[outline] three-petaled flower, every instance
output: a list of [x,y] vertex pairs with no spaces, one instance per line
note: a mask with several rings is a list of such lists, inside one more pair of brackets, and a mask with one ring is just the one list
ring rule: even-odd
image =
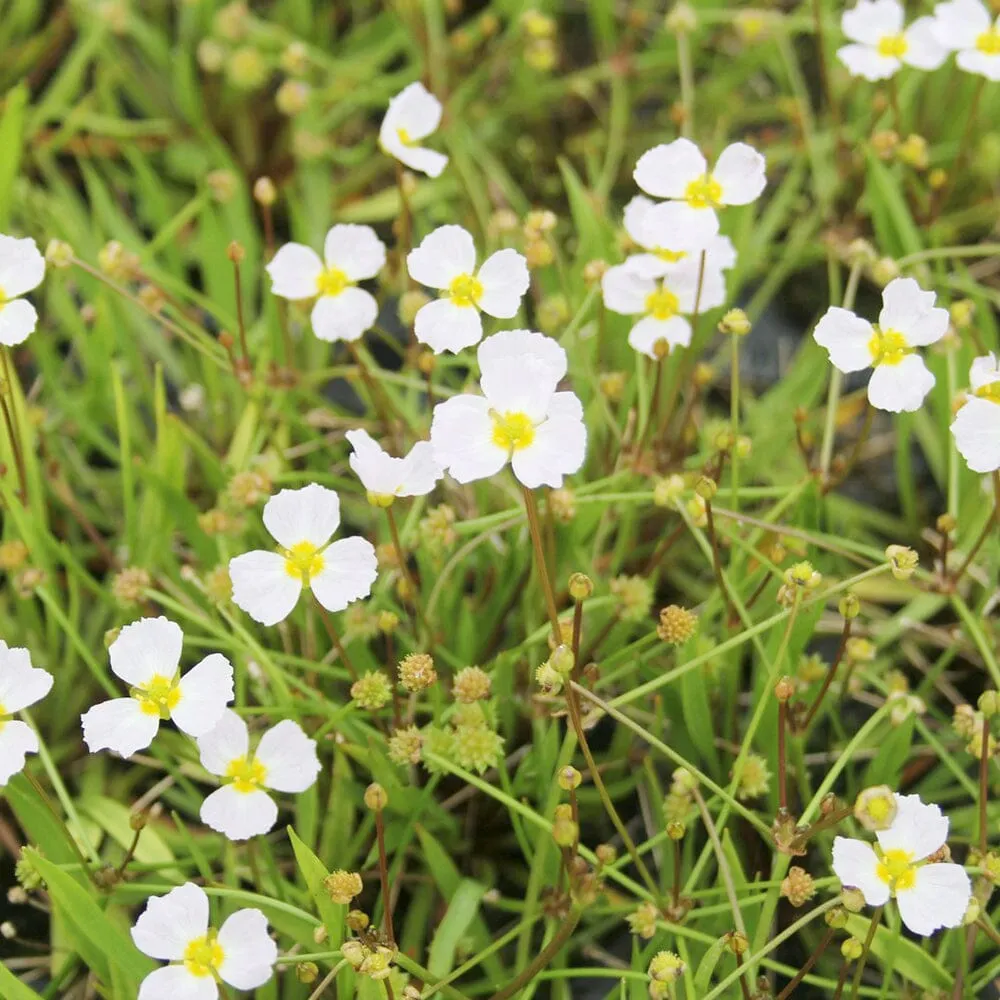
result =
[[414,330],[417,340],[430,346],[435,353],[446,351],[455,353],[480,341],[483,331],[480,312],[499,318],[510,318],[516,315],[530,282],[526,259],[519,253],[509,248],[495,252],[476,270],[476,249],[472,236],[463,227],[451,224],[434,229],[407,257],[408,272],[420,284],[443,291],[442,297],[421,307],[415,317]]
[[26,753],[37,753],[39,748],[38,737],[27,723],[13,718],[14,714],[39,701],[47,695],[53,686],[53,676],[45,670],[32,667],[29,651],[23,648],[11,648],[0,639],[0,787],[4,786],[12,777],[23,769]]
[[431,492],[441,476],[443,471],[434,458],[431,444],[426,441],[417,441],[405,457],[399,458],[387,454],[375,440],[363,429],[348,431],[345,436],[354,449],[349,458],[349,464],[367,491],[369,502],[377,506],[388,507],[398,497],[422,496]]
[[219,981],[241,990],[254,990],[271,979],[278,948],[267,932],[267,919],[260,910],[253,908],[240,909],[230,915],[218,931],[210,926],[208,897],[203,889],[189,882],[171,890],[163,896],[149,898],[145,910],[138,918],[131,932],[136,947],[150,957],[172,963],[149,973],[140,984],[138,1000],[215,1000],[219,995]]
[[129,685],[129,696],[98,703],[82,715],[83,737],[91,753],[107,748],[126,758],[148,746],[157,734],[161,721],[172,720],[179,729],[193,737],[201,736],[215,725],[234,695],[232,664],[220,653],[210,654],[183,675],[178,672],[184,634],[177,624],[161,616],[157,618],[143,618],[123,627],[108,649],[112,672]]
[[529,490],[544,485],[560,488],[564,476],[578,471],[585,457],[587,435],[581,402],[574,393],[555,389],[567,370],[566,353],[557,342],[541,334],[525,330],[502,331],[484,340],[478,350],[483,395],[460,394],[438,404],[432,412],[431,442],[436,460],[461,484],[492,476],[509,462],[517,479]]
[[234,557],[229,564],[234,603],[263,625],[274,625],[288,616],[296,605],[303,588],[308,587],[321,605],[328,611],[341,611],[350,603],[368,595],[377,575],[377,561],[374,547],[366,539],[356,536],[330,542],[340,522],[340,503],[337,493],[315,483],[298,489],[284,489],[269,499],[263,510],[263,525],[281,548],[280,552],[256,550]]
[[877,326],[843,308],[831,306],[814,329],[814,340],[828,350],[831,363],[843,373],[861,371],[870,367],[874,368],[868,387],[868,398],[873,407],[890,412],[909,412],[917,410],[936,382],[916,348],[936,343],[947,332],[949,317],[947,310],[934,307],[935,292],[921,290],[914,278],[896,278],[883,289],[883,304]]
[[243,840],[268,832],[277,821],[278,807],[266,790],[288,793],[301,793],[313,785],[320,769],[315,742],[306,735],[298,724],[290,720],[281,721],[263,735],[254,752],[250,752],[248,727],[233,710],[226,710],[216,726],[197,740],[201,762],[207,771],[220,777],[224,784],[205,799],[200,811],[202,821],[231,840]]
[[951,425],[956,447],[972,471],[979,473],[988,473],[1000,469],[1000,367],[996,356],[991,353],[973,360],[970,371],[970,392]]
[[971,896],[971,883],[964,869],[955,863],[928,861],[946,844],[949,822],[938,806],[923,803],[918,795],[896,795],[896,815],[888,829],[876,831],[877,845],[874,849],[869,842],[837,836],[833,845],[833,870],[844,885],[859,888],[869,906],[882,906],[895,896],[903,923],[916,934],[928,935],[939,929],[960,926]]
[[6,235],[0,234],[0,344],[12,346],[22,343],[35,329],[37,322],[37,313],[33,305],[21,296],[38,286],[44,278],[45,260],[33,239],[29,238],[20,239]]
[[323,259],[309,247],[296,243],[283,244],[266,268],[272,280],[272,292],[277,296],[291,300],[317,299],[311,313],[311,323],[316,336],[325,341],[356,341],[374,324],[378,313],[377,301],[369,292],[356,286],[359,281],[374,277],[385,264],[386,248],[370,226],[352,224],[336,224],[329,230],[325,239]]
[[946,49],[956,52],[956,63],[963,70],[983,76],[992,81],[1000,81],[1000,14],[994,19],[986,5],[978,0],[950,0],[935,7],[932,30],[937,41]]
[[860,0],[855,7],[843,13],[841,21],[842,30],[852,43],[838,49],[837,56],[851,74],[873,81],[889,78],[897,72],[904,64],[918,69],[933,70],[942,65],[948,54],[947,50],[936,37],[934,17],[920,17],[904,30],[904,10],[899,0]]
[[446,155],[419,145],[419,141],[427,137],[436,130],[440,122],[443,110],[440,101],[419,82],[413,82],[391,99],[380,129],[379,142],[383,150],[406,166],[424,173],[431,177],[438,177],[449,161]]

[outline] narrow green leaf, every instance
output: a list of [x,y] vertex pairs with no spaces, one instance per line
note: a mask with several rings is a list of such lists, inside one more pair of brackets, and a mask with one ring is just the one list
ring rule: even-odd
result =
[[448,909],[436,930],[431,943],[428,962],[428,970],[440,979],[449,974],[454,966],[456,950],[461,939],[468,931],[478,911],[485,888],[482,884],[469,879],[462,879],[451,899]]

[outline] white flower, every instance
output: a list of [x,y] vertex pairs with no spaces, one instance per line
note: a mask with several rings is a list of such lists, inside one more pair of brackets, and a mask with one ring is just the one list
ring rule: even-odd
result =
[[320,769],[315,741],[307,737],[298,724],[290,720],[281,721],[262,736],[254,752],[250,752],[247,724],[235,712],[227,709],[217,725],[197,741],[202,765],[211,773],[223,778],[223,785],[204,800],[200,812],[202,821],[231,840],[243,840],[271,831],[277,819],[278,807],[264,789],[288,793],[301,793],[313,785]]
[[956,52],[956,61],[959,67],[971,73],[976,73],[994,81],[1000,80],[1000,15],[994,20],[986,6],[979,0],[951,0],[935,7],[932,30],[937,41],[947,49]]
[[859,888],[869,906],[882,906],[895,895],[903,923],[915,934],[926,936],[941,928],[958,927],[962,922],[971,894],[970,879],[962,867],[953,863],[927,863],[926,859],[943,847],[947,838],[949,823],[938,806],[923,803],[918,795],[902,795],[896,794],[897,814],[888,829],[876,832],[878,846],[874,849],[868,842],[837,836],[833,845],[833,870],[844,885]]
[[269,499],[263,510],[264,526],[282,549],[280,553],[257,550],[235,557],[229,563],[234,603],[263,625],[273,625],[287,617],[295,607],[304,586],[309,587],[321,605],[331,612],[343,610],[350,603],[368,595],[377,575],[377,562],[374,547],[365,539],[357,536],[329,542],[340,523],[340,505],[337,493],[315,483],[299,489],[285,489]]
[[27,238],[20,239],[0,234],[0,344],[11,346],[22,343],[35,329],[38,315],[32,304],[20,297],[40,284],[43,279],[45,270],[45,260],[33,239]]
[[934,343],[943,337],[948,327],[949,317],[947,310],[934,307],[935,293],[922,291],[916,281],[910,278],[896,278],[884,288],[882,308],[877,327],[843,308],[830,307],[813,332],[816,342],[828,349],[831,363],[844,374],[875,366],[868,388],[868,399],[875,408],[891,412],[917,411],[935,383],[935,377],[926,367],[916,348]]
[[970,371],[970,382],[971,392],[966,401],[959,410],[951,426],[957,449],[966,461],[971,470],[978,473],[988,473],[1000,469],[1000,368],[996,357],[991,353],[973,361]]
[[700,300],[698,294],[700,261],[692,258],[674,266],[659,279],[631,266],[630,261],[608,269],[602,279],[602,289],[605,306],[610,310],[625,315],[642,315],[629,334],[629,343],[635,350],[657,359],[656,346],[662,340],[669,347],[690,345],[692,333],[690,324],[682,314],[692,314],[696,304],[703,311],[723,305],[726,293],[724,279],[720,268],[706,266],[702,275]]
[[0,787],[4,786],[12,777],[23,769],[26,753],[37,753],[39,746],[37,735],[25,722],[12,718],[14,714],[39,701],[47,695],[53,684],[53,676],[45,670],[32,667],[28,650],[23,648],[10,648],[0,639]]
[[873,81],[889,78],[905,64],[919,69],[932,70],[941,66],[947,56],[947,49],[936,39],[933,17],[917,18],[904,32],[904,10],[899,0],[860,0],[855,7],[844,12],[841,20],[842,30],[852,43],[838,49],[837,56],[851,74]]
[[209,900],[203,889],[189,881],[160,897],[150,897],[131,931],[135,947],[150,957],[172,963],[149,974],[140,985],[138,1000],[214,1000],[219,996],[218,979],[239,990],[254,990],[271,979],[278,952],[276,944],[267,933],[267,919],[259,909],[242,908],[228,917],[217,932],[209,926]]
[[735,249],[729,238],[718,234],[718,216],[713,212],[691,212],[684,203],[670,201],[657,203],[641,195],[636,195],[626,206],[624,212],[624,228],[633,241],[647,252],[630,256],[627,263],[630,268],[648,277],[658,277],[669,272],[679,264],[705,251],[706,265],[724,270],[733,267],[736,261]]
[[480,341],[483,332],[480,311],[497,318],[511,318],[516,315],[530,282],[526,259],[514,249],[504,249],[492,254],[476,271],[476,250],[472,236],[459,225],[445,225],[434,230],[406,257],[409,274],[423,285],[444,291],[443,297],[420,308],[415,317],[414,330],[417,340],[431,347],[436,354],[446,351],[455,353]]
[[749,204],[758,198],[766,185],[765,157],[745,143],[735,143],[725,147],[711,172],[704,157],[696,145],[688,139],[680,138],[668,144],[657,145],[643,154],[637,162],[633,175],[638,186],[649,195],[678,202],[680,206],[673,213],[681,230],[685,232],[703,231],[708,225],[707,216],[720,206]]
[[417,442],[406,457],[398,458],[388,455],[372,437],[363,429],[348,431],[345,436],[354,449],[349,458],[350,466],[361,481],[367,491],[370,502],[386,508],[397,497],[423,496],[431,492],[444,471],[434,459],[431,444],[425,441]]
[[419,82],[413,82],[391,100],[380,129],[379,142],[384,151],[412,169],[420,171],[432,177],[439,176],[448,162],[448,156],[416,144],[436,130],[441,120],[442,108],[440,101]]
[[385,264],[386,248],[372,228],[364,225],[338,224],[329,230],[325,239],[323,260],[309,247],[296,243],[288,243],[281,247],[266,268],[272,280],[272,293],[290,300],[317,298],[311,314],[311,323],[316,336],[325,341],[356,341],[375,323],[378,312],[377,302],[369,292],[356,286],[358,281],[374,277]]
[[157,618],[143,618],[123,627],[108,650],[112,672],[129,685],[129,697],[114,699],[97,704],[82,715],[83,736],[91,753],[107,748],[126,758],[148,746],[156,735],[161,721],[171,719],[180,730],[196,738],[214,727],[234,695],[232,665],[226,657],[218,653],[208,655],[182,676],[178,673],[184,634],[178,625],[162,616]]
[[529,489],[544,485],[560,488],[564,476],[577,471],[584,461],[587,437],[581,402],[573,392],[556,392],[556,387],[568,368],[565,351],[558,343],[542,334],[523,330],[500,331],[482,342],[478,350],[483,395],[458,395],[435,406],[432,419],[431,442],[436,460],[461,484],[494,475],[509,461],[518,480]]

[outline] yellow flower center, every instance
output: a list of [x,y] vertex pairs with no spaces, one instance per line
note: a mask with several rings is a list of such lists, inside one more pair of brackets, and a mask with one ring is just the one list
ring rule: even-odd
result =
[[679,308],[679,301],[677,296],[665,288],[661,287],[648,295],[646,301],[646,311],[658,320],[666,320],[676,315]]
[[721,204],[722,190],[721,185],[709,175],[691,181],[687,186],[685,194],[685,200],[691,207],[700,209],[715,207]]
[[903,34],[882,37],[879,41],[877,49],[880,56],[900,59],[905,55],[908,49],[908,44]]
[[[987,384],[975,390],[974,395],[979,398],[985,399],[995,403],[1000,404],[1000,380],[998,380]],[[0,716],[3,716],[3,708],[0,704]]]
[[3,703],[0,703],[0,731],[3,730],[10,716],[5,707]]
[[327,268],[322,271],[317,279],[317,291],[319,296],[337,296],[347,288],[351,283],[344,271],[337,268]]
[[307,583],[310,578],[317,576],[322,570],[324,565],[324,559],[315,545],[307,541],[294,544],[291,548],[284,551],[285,561],[285,570],[288,576]]
[[452,280],[449,289],[449,297],[454,304],[460,307],[474,307],[483,293],[483,287],[480,281],[474,276],[470,274],[461,274]]
[[185,968],[191,975],[201,978],[214,975],[224,960],[224,951],[217,941],[215,930],[210,930],[204,936],[191,940],[185,948],[183,962]]
[[130,695],[139,702],[140,709],[145,715],[156,716],[162,719],[169,719],[171,710],[179,703],[181,695],[176,679],[164,675],[156,674],[147,684],[133,688]]
[[897,365],[908,355],[914,353],[905,336],[898,331],[892,329],[883,331],[876,327],[868,344],[868,348],[875,365]]
[[901,849],[890,849],[883,854],[876,868],[876,875],[894,891],[904,890],[912,888],[915,883],[916,867],[913,863],[911,853]]
[[499,413],[495,411],[490,411],[493,422],[493,430],[492,439],[493,443],[509,452],[518,451],[531,445],[535,437],[535,427],[529,416],[523,412],[513,412]]
[[231,780],[233,788],[237,791],[246,794],[257,790],[265,781],[267,774],[267,768],[249,755],[232,759],[226,769],[225,777]]
[[367,491],[367,499],[370,505],[382,508],[387,508],[391,506],[395,499],[395,495],[391,494],[376,493],[372,491]]
[[993,26],[978,36],[975,45],[976,49],[984,54],[991,56],[996,56],[1000,55],[1000,31],[997,27]]
[[7,296],[3,288],[0,286],[0,307],[8,301]]
[[397,136],[400,143],[404,146],[413,146],[416,141],[409,134],[408,130],[404,128],[397,128]]
[[662,248],[658,248],[653,252],[657,258],[666,262],[677,262],[687,256],[687,252],[683,251],[673,251]]

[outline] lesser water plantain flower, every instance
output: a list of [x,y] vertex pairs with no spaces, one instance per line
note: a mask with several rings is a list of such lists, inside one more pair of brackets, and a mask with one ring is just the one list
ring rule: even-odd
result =
[[27,723],[13,718],[14,714],[39,701],[47,695],[53,686],[53,676],[45,670],[32,667],[28,650],[23,648],[11,648],[0,639],[0,787],[4,786],[12,777],[23,769],[26,754],[38,752],[39,746],[38,737]]
[[970,371],[970,392],[951,425],[956,447],[972,471],[979,473],[988,473],[1000,469],[1000,366],[995,355],[991,353],[974,359]]
[[935,6],[932,31],[937,41],[947,49],[956,53],[956,63],[962,69],[994,81],[1000,80],[1000,14],[994,18],[987,5],[978,0],[951,0]]
[[266,790],[287,793],[302,793],[313,785],[320,769],[315,741],[306,736],[298,723],[285,719],[263,734],[254,752],[250,751],[248,726],[235,712],[227,709],[215,727],[197,741],[201,762],[206,770],[222,779],[222,786],[208,796],[202,804],[200,814],[202,821],[231,840],[244,840],[269,831],[277,820],[278,807]]
[[171,720],[183,732],[193,737],[202,736],[217,723],[234,696],[233,669],[229,660],[220,653],[212,653],[182,675],[179,669],[184,634],[177,624],[162,616],[155,618],[143,618],[123,627],[108,649],[112,673],[129,685],[129,696],[100,702],[82,715],[83,738],[92,753],[106,748],[126,758],[148,746],[157,734],[161,721]]
[[33,239],[29,238],[20,239],[0,233],[0,344],[11,346],[22,343],[35,329],[37,322],[37,313],[33,305],[21,296],[37,287],[43,279],[45,270],[45,260]]
[[694,253],[704,250],[707,264],[719,268],[729,268],[735,264],[736,256],[734,247],[729,238],[718,234],[718,216],[713,212],[689,212],[683,202],[668,201],[657,203],[642,195],[637,195],[625,206],[623,220],[627,235],[646,252],[630,256],[627,262],[632,268],[647,276],[656,277],[668,272],[681,261],[689,260]]
[[431,177],[438,177],[448,163],[448,156],[418,144],[432,134],[439,126],[443,109],[440,101],[419,82],[414,82],[390,100],[379,134],[379,143],[383,150],[409,168],[426,174]]
[[841,28],[851,43],[838,49],[837,56],[851,74],[873,81],[889,78],[905,65],[926,70],[933,70],[942,65],[948,54],[947,49],[938,41],[934,29],[934,18],[920,17],[904,30],[904,8],[897,0],[860,0],[856,6],[841,15]]
[[348,431],[345,436],[354,451],[349,458],[349,464],[367,491],[369,501],[377,506],[388,507],[396,497],[422,496],[431,492],[444,472],[434,459],[430,442],[420,441],[415,443],[408,454],[402,458],[391,456],[363,429]]

